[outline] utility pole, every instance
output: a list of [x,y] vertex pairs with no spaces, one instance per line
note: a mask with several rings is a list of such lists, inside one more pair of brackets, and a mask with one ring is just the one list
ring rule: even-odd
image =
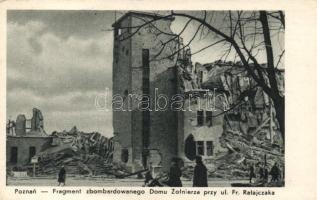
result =
[[37,164],[33,163],[33,177],[35,177],[35,176],[36,171],[35,166]]
[[36,165],[38,162],[38,158],[39,157],[35,156],[31,158],[31,162],[33,165],[33,177],[37,176],[36,175]]

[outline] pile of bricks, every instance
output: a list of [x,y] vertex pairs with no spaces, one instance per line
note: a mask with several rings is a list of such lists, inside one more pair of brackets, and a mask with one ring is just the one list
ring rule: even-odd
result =
[[37,173],[40,175],[52,175],[57,174],[61,167],[64,166],[68,174],[81,175],[97,175],[106,174],[112,168],[113,146],[112,140],[96,132],[88,133],[78,131],[76,126],[69,131],[57,132],[52,132],[53,140],[49,147],[37,154],[39,160]]
[[281,168],[283,168],[284,162],[284,155],[281,151],[280,147],[270,143],[268,139],[264,138],[261,140],[255,142],[254,137],[246,136],[242,134],[235,134],[231,132],[225,132],[220,139],[223,146],[228,148],[228,152],[226,155],[218,157],[215,161],[217,168],[210,176],[214,177],[230,179],[244,178],[249,176],[249,171],[250,165],[256,166],[263,165],[267,166],[269,170],[276,162],[277,162]]

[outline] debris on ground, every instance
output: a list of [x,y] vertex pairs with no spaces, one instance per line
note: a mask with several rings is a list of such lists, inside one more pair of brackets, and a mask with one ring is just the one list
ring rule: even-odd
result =
[[113,166],[112,160],[113,156],[113,145],[112,138],[108,138],[97,132],[86,133],[78,130],[75,125],[70,131],[56,132],[55,130],[52,134],[52,142],[49,147],[37,154],[38,159],[37,174],[50,175],[56,175],[61,167],[64,166],[68,174],[87,175],[95,175],[108,174],[112,175],[117,174],[121,175],[126,173],[124,169],[120,169],[116,166]]

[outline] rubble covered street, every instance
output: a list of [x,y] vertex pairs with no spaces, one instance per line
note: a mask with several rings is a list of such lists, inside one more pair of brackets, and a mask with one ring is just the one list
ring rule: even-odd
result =
[[[116,186],[125,187],[129,186],[130,187],[140,187],[144,185],[144,180],[142,179],[131,178],[121,179],[108,178],[96,177],[69,177],[67,179],[66,186],[83,186],[106,187],[112,187]],[[30,178],[32,177],[26,178],[17,178],[9,177],[7,180],[7,185],[13,185],[26,186],[30,185],[35,186],[57,186],[56,177]],[[240,180],[228,180],[214,179],[210,179],[207,184],[211,187],[230,187],[232,183],[247,183],[247,180],[242,181]],[[182,182],[184,187],[192,187],[192,181],[187,179],[183,179]]]

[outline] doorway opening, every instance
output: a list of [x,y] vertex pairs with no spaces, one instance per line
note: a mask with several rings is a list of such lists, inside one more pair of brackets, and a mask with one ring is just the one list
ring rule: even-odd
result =
[[18,148],[16,147],[11,147],[11,148],[10,163],[13,164],[17,164],[18,152]]

